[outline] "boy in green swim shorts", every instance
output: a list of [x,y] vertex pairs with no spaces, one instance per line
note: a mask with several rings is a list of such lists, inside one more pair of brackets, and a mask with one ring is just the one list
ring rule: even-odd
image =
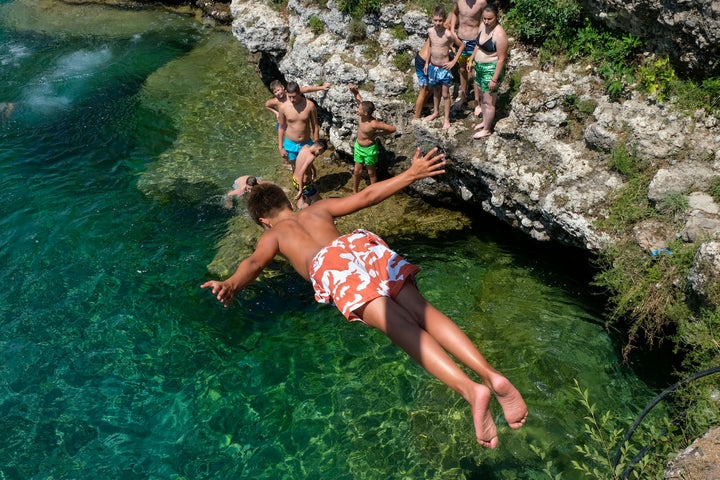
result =
[[396,133],[396,127],[375,119],[373,115],[375,107],[372,101],[364,101],[356,86],[352,84],[348,84],[348,88],[354,95],[358,105],[358,136],[354,145],[353,192],[357,193],[359,189],[360,180],[364,164],[367,169],[371,184],[377,183],[377,165],[379,157],[379,148],[376,141],[379,136]]

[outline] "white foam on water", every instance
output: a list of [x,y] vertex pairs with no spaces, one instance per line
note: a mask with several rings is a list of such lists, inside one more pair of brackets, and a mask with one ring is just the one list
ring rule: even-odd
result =
[[12,43],[5,45],[0,45],[0,65],[5,66],[19,66],[19,62],[21,59],[29,57],[32,53],[28,47],[24,45],[16,43]]
[[104,47],[96,50],[80,50],[60,57],[50,69],[40,77],[30,82],[23,95],[23,103],[32,109],[48,113],[53,110],[62,110],[66,109],[85,94],[90,85],[90,81],[100,75],[103,67],[109,63],[113,56],[110,48]]

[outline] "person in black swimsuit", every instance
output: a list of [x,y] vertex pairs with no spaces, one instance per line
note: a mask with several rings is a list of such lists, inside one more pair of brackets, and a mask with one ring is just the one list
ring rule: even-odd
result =
[[[502,26],[498,22],[498,6],[496,2],[483,8],[483,21],[473,54],[476,83],[480,86],[482,98],[481,108],[482,112],[482,122],[475,127],[476,132],[472,138],[479,139],[491,136],[495,116],[498,87],[504,77],[507,59],[508,45],[508,37]],[[472,68],[468,65],[468,71]]]

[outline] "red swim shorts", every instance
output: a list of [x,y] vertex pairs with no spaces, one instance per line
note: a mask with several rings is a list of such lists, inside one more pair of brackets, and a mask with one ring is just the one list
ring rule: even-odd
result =
[[363,230],[355,230],[353,233],[341,236],[319,251],[312,262],[309,274],[315,293],[315,299],[320,303],[334,304],[349,321],[363,321],[353,312],[372,300],[381,296],[394,298],[408,279],[414,280],[414,276],[421,268],[408,262],[398,254],[390,249],[382,239],[373,233]]

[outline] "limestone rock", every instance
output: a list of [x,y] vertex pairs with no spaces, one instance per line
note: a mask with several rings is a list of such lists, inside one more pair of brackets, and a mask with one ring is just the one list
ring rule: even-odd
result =
[[716,427],[707,432],[702,438],[696,440],[668,464],[665,474],[665,480],[682,480],[686,479],[701,480],[717,480],[720,476],[720,427]]
[[702,244],[696,253],[693,265],[688,275],[688,281],[692,289],[702,297],[707,299],[708,295],[720,293],[720,242],[712,241]]

